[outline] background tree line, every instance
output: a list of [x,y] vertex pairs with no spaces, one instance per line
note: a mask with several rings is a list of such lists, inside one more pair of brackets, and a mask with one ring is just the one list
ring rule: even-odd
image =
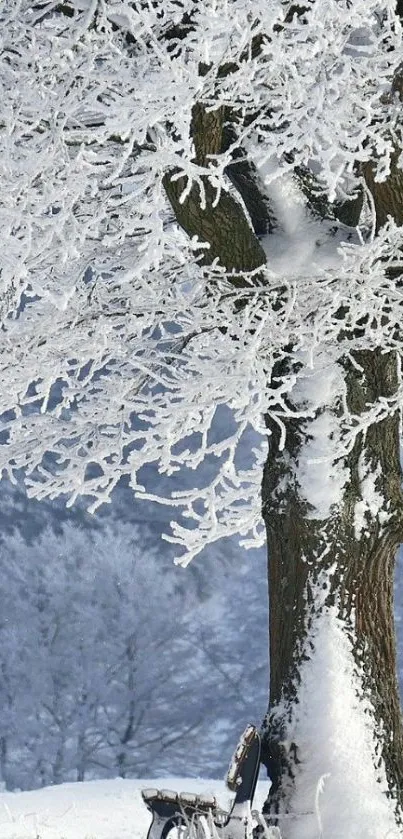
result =
[[142,777],[175,774],[222,776],[233,745],[233,734],[251,716],[258,720],[265,703],[268,677],[257,650],[265,637],[264,604],[260,579],[264,574],[263,558],[256,552],[256,574],[250,574],[244,561],[229,573],[224,547],[220,553],[220,563],[212,553],[206,563],[186,575],[173,567],[168,551],[157,551],[149,528],[114,522],[94,531],[84,531],[74,522],[66,522],[58,534],[49,526],[29,544],[21,534],[8,535],[0,554],[0,763],[2,784],[8,789],[26,789],[67,781],[111,777]]

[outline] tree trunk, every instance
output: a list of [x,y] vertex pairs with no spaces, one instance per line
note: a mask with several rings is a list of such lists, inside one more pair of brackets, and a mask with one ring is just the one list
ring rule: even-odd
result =
[[57,785],[63,783],[64,777],[65,749],[66,751],[66,734],[63,726],[59,732],[57,748],[52,769],[52,784]]
[[[263,481],[263,513],[267,529],[269,561],[270,637],[270,706],[264,727],[263,760],[272,779],[271,791],[265,808],[267,813],[291,813],[299,776],[308,764],[316,764],[333,776],[333,799],[338,784],[334,766],[327,765],[327,744],[321,742],[320,718],[335,712],[324,703],[334,701],[324,684],[316,684],[319,695],[323,690],[323,703],[319,711],[314,708],[315,696],[306,696],[308,707],[304,707],[300,694],[308,659],[313,673],[315,659],[323,657],[324,634],[317,628],[336,623],[339,635],[344,633],[352,658],[362,710],[367,702],[366,712],[373,742],[372,758],[381,783],[384,766],[387,795],[393,798],[397,816],[401,820],[403,781],[403,735],[396,673],[393,604],[393,574],[396,551],[401,540],[403,512],[399,455],[399,422],[396,414],[369,427],[365,436],[359,435],[352,450],[336,468],[344,467],[347,478],[341,509],[324,520],[316,517],[298,483],[300,464],[310,432],[309,424],[289,422],[286,454],[280,450],[279,429],[268,420],[270,450]],[[397,387],[397,360],[394,354],[367,351],[355,354],[355,364],[345,364],[348,406],[353,414],[360,414],[366,405],[393,394]],[[345,742],[348,732],[334,730],[338,722],[336,718],[328,729],[338,741],[340,770],[343,774],[362,758],[356,743]],[[298,733],[304,740],[304,726],[312,709],[317,716],[318,736],[310,746],[318,750],[317,756],[305,755]],[[312,821],[312,837],[317,835],[315,807],[316,789],[311,789],[311,799],[304,802],[305,819]],[[329,461],[315,466],[316,470],[322,469],[324,493],[328,472],[337,466]],[[342,692],[344,673],[332,673],[333,690]],[[372,479],[378,502],[364,495]],[[339,658],[340,671],[352,664]],[[318,674],[326,679],[326,671],[318,664]],[[345,707],[346,720],[356,709]],[[359,764],[354,771],[362,784]],[[351,796],[357,795],[357,789],[351,789]],[[299,825],[304,814],[298,813]]]
[[0,738],[0,789],[8,789],[8,756],[7,739],[3,734]]
[[[353,811],[363,786],[362,753],[350,736],[359,729],[358,716],[366,720],[368,773],[373,766],[378,789],[371,787],[377,800],[380,785],[394,810],[395,825],[403,825],[403,731],[396,665],[393,590],[395,557],[403,536],[403,507],[399,433],[400,419],[397,413],[375,422],[357,436],[351,452],[336,461],[330,456],[315,468],[322,469],[322,491],[326,495],[328,474],[343,469],[345,481],[341,504],[324,518],[316,514],[299,482],[300,466],[313,426],[295,421],[288,421],[286,451],[282,451],[279,430],[268,418],[269,452],[262,485],[263,514],[267,529],[270,618],[270,707],[264,723],[263,759],[273,783],[264,809],[269,818],[279,814],[283,837],[293,836],[292,811],[304,810],[295,817],[301,830],[302,819],[306,820],[306,837],[317,836],[320,774],[329,775],[330,799],[346,811]],[[384,397],[392,397],[399,385],[400,360],[395,353],[383,353],[379,350],[355,352],[343,365],[347,408],[357,417]],[[397,151],[387,180],[376,182],[371,165],[363,166],[363,174],[373,198],[377,233],[391,215],[397,225],[403,224],[403,176],[397,165]],[[323,684],[316,684],[316,691],[324,693],[322,705],[318,708],[309,692],[313,673],[326,680],[327,674],[320,663],[332,627],[331,643],[339,642],[338,672],[330,672],[330,693]],[[366,800],[360,799],[360,833],[351,832],[347,818],[344,835],[369,837],[387,834],[384,827],[377,833],[368,786]],[[321,723],[324,718],[332,719],[327,731],[340,752],[334,766],[322,738]],[[303,797],[298,793],[299,779],[309,765],[322,768]],[[334,708],[335,694],[342,698],[347,672],[355,690],[346,692],[344,713],[338,718]],[[306,728],[311,714],[315,714],[318,736],[307,744],[319,754],[306,754]],[[333,808],[328,814],[328,821],[342,823],[342,816]],[[337,406],[323,405],[323,415],[337,412]],[[281,824],[281,812],[288,814],[287,825]],[[394,83],[397,90],[402,78],[398,76]]]
[[84,730],[79,733],[77,744],[77,776],[76,780],[79,782],[84,782],[87,765],[86,742],[86,735]]

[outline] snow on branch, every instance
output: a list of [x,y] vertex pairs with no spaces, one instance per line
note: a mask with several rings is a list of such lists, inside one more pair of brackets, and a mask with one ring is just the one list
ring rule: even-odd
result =
[[[372,161],[378,181],[388,176],[396,142],[401,140],[400,110],[391,105],[391,83],[400,63],[402,39],[392,0],[315,1],[303,17],[287,18],[287,2],[262,0],[226,2],[157,0],[153,3],[74,0],[33,2],[5,0],[0,9],[0,71],[3,90],[0,107],[1,181],[0,267],[1,303],[0,396],[1,428],[0,469],[12,479],[24,473],[29,492],[37,498],[86,495],[93,510],[106,501],[122,475],[128,475],[135,491],[148,498],[155,495],[142,487],[141,468],[152,462],[167,476],[208,463],[206,485],[172,493],[168,503],[181,509],[189,527],[176,520],[171,538],[185,549],[188,559],[217,537],[239,533],[246,544],[262,538],[259,493],[265,446],[265,415],[271,415],[282,429],[289,412],[312,417],[319,404],[292,406],[291,395],[306,372],[297,361],[303,356],[314,367],[318,354],[330,348],[334,365],[359,348],[401,352],[402,292],[398,281],[402,260],[402,230],[390,220],[377,236],[366,218],[358,230],[313,219],[291,170],[310,166],[326,199],[333,201],[359,188],[358,163]],[[211,183],[218,204],[222,190],[235,193],[227,173],[229,163],[249,157],[280,220],[274,233],[263,240],[268,265],[257,273],[228,273],[218,260],[202,265],[200,255],[210,246],[196,237],[188,238],[176,223],[164,189],[164,176],[187,178],[187,193]],[[191,118],[197,103],[208,111],[223,108],[232,123],[231,143],[196,163]],[[252,428],[255,436],[249,464],[239,464],[239,442]],[[225,407],[229,409],[228,433],[217,443],[214,417]],[[369,408],[368,420],[402,405],[400,390],[395,399]],[[345,413],[346,447],[367,419],[354,420]],[[281,209],[295,221],[294,227],[281,224]]]

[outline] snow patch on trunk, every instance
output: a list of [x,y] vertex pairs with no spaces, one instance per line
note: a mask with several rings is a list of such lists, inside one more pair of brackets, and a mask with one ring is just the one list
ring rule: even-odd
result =
[[345,485],[349,478],[349,472],[341,460],[342,449],[340,441],[340,421],[336,413],[337,403],[342,397],[345,390],[345,385],[341,369],[325,352],[321,351],[315,355],[314,366],[306,362],[293,391],[293,400],[297,407],[309,417],[307,425],[307,438],[300,450],[295,472],[302,496],[311,506],[310,518],[326,519],[330,516],[332,508],[341,504]]
[[[294,279],[317,276],[328,270],[339,268],[342,252],[340,248],[343,242],[358,240],[358,236],[353,230],[329,218],[319,218],[310,211],[307,200],[291,167],[289,170],[273,156],[263,165],[259,165],[259,173],[276,220],[277,229],[263,237],[261,243],[266,253],[269,272],[286,278],[290,281]],[[253,144],[249,144],[249,150],[253,159],[254,153]]]
[[310,659],[302,666],[299,693],[299,703],[294,705],[292,723],[289,730],[289,740],[298,746],[299,763],[296,769],[295,790],[287,813],[281,821],[282,839],[394,839],[398,839],[393,804],[386,796],[388,785],[383,764],[375,769],[374,745],[376,741],[374,715],[370,701],[363,696],[362,681],[355,662],[346,626],[338,617],[336,607],[325,610],[318,618],[313,651],[309,651]]

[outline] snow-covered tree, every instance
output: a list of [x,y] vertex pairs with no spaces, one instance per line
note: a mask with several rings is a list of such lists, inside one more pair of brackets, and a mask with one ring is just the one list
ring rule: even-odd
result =
[[[55,534],[49,527],[30,545],[19,535],[7,536],[0,555],[0,782],[9,789],[37,787],[66,781],[111,777],[149,777],[160,774],[197,775],[210,770],[212,778],[223,773],[232,748],[233,728],[241,729],[246,716],[257,715],[265,694],[265,667],[262,674],[259,648],[264,642],[262,583],[241,563],[230,578],[224,550],[217,557],[222,561],[204,563],[199,575],[180,587],[172,566],[162,567],[160,555],[150,545],[149,530],[120,522],[89,533],[71,524]],[[247,598],[252,611],[242,633],[235,630],[242,614],[241,591]],[[258,643],[253,653],[248,649],[251,633]],[[222,751],[214,752],[218,741]],[[195,679],[201,687],[194,691]]]
[[[122,475],[128,476],[136,494],[151,498],[141,467],[153,461],[167,477],[184,470],[187,488],[174,487],[168,500],[176,511],[170,537],[183,549],[183,564],[219,537],[238,534],[246,547],[267,538],[269,553],[271,682],[263,758],[273,780],[266,813],[284,814],[284,836],[317,836],[318,790],[323,787],[321,815],[325,835],[384,836],[402,822],[403,740],[396,675],[392,599],[394,557],[403,532],[399,437],[403,390],[401,381],[402,125],[402,7],[393,0],[131,0],[4,0],[0,10],[2,97],[0,123],[2,188],[1,232],[2,334],[1,354],[2,470],[11,478],[24,472],[28,489],[36,498],[87,495],[93,510],[107,500]],[[239,443],[252,427],[260,437],[245,464],[239,457]],[[213,419],[224,404],[229,411],[226,433],[216,439]],[[190,485],[187,472],[205,463],[204,478]]]
[[[0,630],[1,701],[2,779],[8,788],[30,787],[95,776],[136,775],[148,768],[150,745],[154,743],[154,759],[166,749],[172,734],[163,710],[168,700],[175,707],[180,691],[174,684],[171,671],[180,659],[185,667],[193,653],[180,634],[190,606],[185,592],[174,599],[180,614],[165,614],[164,601],[172,595],[173,584],[162,576],[158,587],[146,583],[146,575],[160,572],[155,552],[141,550],[140,530],[121,526],[119,534],[109,530],[87,535],[70,526],[57,536],[48,530],[31,546],[19,537],[9,538],[1,556],[0,600],[2,619]],[[189,721],[172,713],[178,739],[189,729]],[[160,651],[163,641],[171,650],[172,658],[168,665]],[[183,692],[192,685],[190,677]]]

